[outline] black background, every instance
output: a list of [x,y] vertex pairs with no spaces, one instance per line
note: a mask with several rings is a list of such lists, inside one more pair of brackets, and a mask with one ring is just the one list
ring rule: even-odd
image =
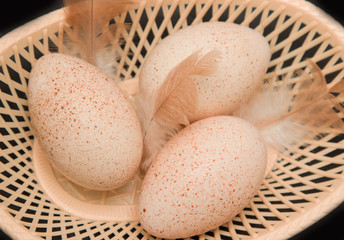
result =
[[[63,0],[28,0],[26,1],[10,0],[2,3],[0,15],[0,37],[1,37],[10,31],[38,17],[50,12],[63,6]],[[325,217],[302,232],[291,238],[290,240],[310,240],[317,239],[340,240],[344,240],[344,203],[343,203]],[[323,9],[326,12],[333,17],[339,22],[344,25],[344,12],[339,3],[342,1],[330,0],[308,0]],[[0,231],[0,240],[11,240],[7,235]]]

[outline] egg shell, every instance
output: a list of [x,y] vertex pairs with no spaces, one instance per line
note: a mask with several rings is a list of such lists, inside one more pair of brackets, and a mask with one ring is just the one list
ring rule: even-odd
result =
[[208,22],[194,25],[184,28],[170,35],[164,39],[152,50],[143,63],[142,70],[140,74],[140,90],[143,96],[149,97],[163,83],[169,72],[183,60],[199,49],[205,54],[214,49],[219,50],[221,54],[217,60],[217,70],[213,75],[206,77],[195,77],[194,80],[198,88],[199,96],[199,105],[198,110],[194,115],[189,118],[191,122],[204,118],[212,116],[230,114],[234,112],[242,103],[247,101],[257,88],[263,84],[263,79],[268,67],[270,59],[270,49],[268,43],[262,35],[247,27],[232,23],[218,22]]
[[28,95],[29,109],[34,135],[44,152],[48,155],[51,162],[65,177],[78,184],[85,187],[98,190],[107,190],[116,188],[124,184],[133,177],[139,166],[142,154],[143,142],[140,124],[135,111],[128,99],[115,82],[95,67],[80,59],[62,54],[55,53],[43,56],[37,61],[32,70],[28,88]]
[[215,228],[228,221],[242,210],[258,190],[264,176],[267,155],[265,143],[256,128],[245,120],[229,116],[217,116],[198,121],[185,128],[169,141],[158,155],[146,173],[141,190],[139,209],[139,216],[140,222],[145,230],[156,237],[167,238],[184,238],[204,233]]

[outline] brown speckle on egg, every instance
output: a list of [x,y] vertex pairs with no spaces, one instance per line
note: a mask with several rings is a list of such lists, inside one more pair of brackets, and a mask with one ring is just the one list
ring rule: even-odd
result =
[[100,190],[107,190],[116,188],[127,182],[135,173],[139,166],[142,152],[142,137],[140,124],[133,107],[116,84],[97,68],[79,59],[62,54],[50,54],[44,56],[37,61],[32,70],[29,85],[29,110],[35,137],[44,151],[48,153],[51,161],[56,168],[71,181],[88,188]]
[[203,233],[219,226],[238,214],[255,194],[263,178],[266,164],[266,147],[257,129],[246,121],[238,118],[226,116],[217,116],[198,121],[185,128],[169,141],[158,155],[144,178],[141,190],[139,210],[140,221],[144,229],[154,236],[164,238],[184,238]]
[[[219,22],[207,22],[189,26],[170,35],[162,40],[150,53],[146,58],[140,73],[140,90],[143,95],[149,97],[162,84],[169,72],[183,60],[196,51],[201,49],[204,54],[214,49],[219,50],[220,56],[216,61],[217,69],[215,73],[208,77],[195,76],[194,81],[198,87],[199,97],[199,105],[196,113],[189,118],[191,122],[208,117],[219,115],[225,115],[233,113],[242,103],[246,102],[255,91],[259,87],[263,84],[263,79],[268,67],[270,59],[270,49],[268,43],[262,35],[247,27],[238,24]],[[247,89],[246,86],[252,86]]]

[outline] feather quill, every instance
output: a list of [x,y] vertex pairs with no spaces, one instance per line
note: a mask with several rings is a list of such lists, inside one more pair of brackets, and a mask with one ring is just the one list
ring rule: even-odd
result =
[[95,65],[111,77],[114,78],[116,70],[114,64],[115,61],[118,56],[114,46],[118,43],[118,39],[115,40],[116,32],[125,26],[122,24],[109,24],[111,19],[120,14],[129,10],[134,5],[136,0],[64,0],[65,10],[65,21],[70,27],[66,32],[65,42],[67,46],[65,50],[68,54],[79,57]]
[[333,128],[343,133],[343,122],[332,108],[339,103],[335,96],[330,93],[333,91],[343,91],[343,83],[341,82],[328,89],[325,79],[317,65],[309,59],[308,64],[305,70],[301,71],[297,71],[294,77],[298,78],[297,85],[287,79],[282,79],[282,81],[268,81],[259,92],[252,97],[248,103],[244,105],[234,113],[235,116],[243,118],[249,121],[259,129],[268,145],[278,150],[290,149],[297,145],[302,140],[311,136],[315,132],[319,132],[329,128]]
[[213,50],[202,56],[200,49],[185,59],[170,71],[168,75],[158,90],[148,99],[141,95],[137,96],[141,111],[140,116],[142,125],[144,138],[144,153],[142,167],[146,171],[155,157],[167,141],[183,127],[189,125],[189,117],[196,111],[198,103],[198,92],[197,87],[193,80],[193,76],[207,76],[212,74],[216,68],[216,59],[219,55],[218,50]]

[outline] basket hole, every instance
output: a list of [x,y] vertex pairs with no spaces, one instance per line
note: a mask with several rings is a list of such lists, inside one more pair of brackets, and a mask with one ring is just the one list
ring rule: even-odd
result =
[[286,68],[291,66],[293,63],[295,59],[295,57],[291,57],[293,58],[290,58],[287,60],[283,62],[282,67],[282,68]]
[[124,236],[123,234],[123,239],[128,239],[129,238],[129,234],[127,232]]
[[288,208],[277,208],[278,211],[282,213],[287,213],[296,212],[294,209]]
[[[336,149],[326,154],[325,156],[333,158],[337,157],[342,154],[344,153],[344,149]],[[336,164],[340,166],[342,165]]]
[[331,163],[329,164],[328,164],[322,167],[318,168],[319,170],[326,171],[331,171],[344,165],[339,164]]
[[249,236],[250,236],[250,235],[247,231],[239,229],[235,229],[235,232],[240,235]]
[[281,57],[281,55],[283,51],[283,49],[279,49],[279,50],[274,52],[271,54],[271,58],[270,61],[271,61],[280,57]]
[[[258,220],[256,216],[254,215],[249,214],[245,214],[245,216],[247,219]],[[252,209],[249,210],[252,212]]]
[[192,8],[187,17],[186,20],[187,25],[191,25],[194,20],[196,17],[196,8],[195,6],[193,7]]
[[155,36],[152,29],[151,29],[148,34],[147,37],[147,39],[146,39],[149,43],[151,45],[155,38]]
[[174,11],[171,17],[171,21],[172,27],[175,27],[177,23],[180,18],[180,13],[179,6],[177,6]]
[[71,232],[73,233],[68,233],[67,236],[67,238],[72,238],[76,236],[75,233]]
[[27,100],[27,96],[25,92],[21,91],[22,90],[15,89],[17,96],[22,99]]
[[282,186],[276,185],[278,186],[274,186],[274,189],[278,190],[283,189],[285,188]]
[[143,58],[147,55],[147,49],[143,46],[140,53]]
[[36,46],[33,46],[35,59],[38,59],[44,55]]
[[249,223],[252,228],[265,229],[265,226],[261,224],[255,223]]
[[8,149],[7,145],[3,142],[0,142],[0,149],[3,150]]
[[312,179],[311,181],[318,184],[328,182],[333,180],[333,178],[325,177],[318,177],[320,178]]
[[[268,208],[257,208],[259,211],[260,212],[264,213],[271,212]],[[265,203],[261,202],[262,205]]]
[[309,201],[305,199],[293,199],[289,201],[294,204],[298,204],[309,203]]
[[7,65],[6,65],[9,75],[11,79],[12,80],[20,84],[22,84],[22,82],[20,76],[17,71]]
[[54,235],[53,237],[52,235],[52,240],[62,240],[63,239],[61,235]]
[[270,73],[275,71],[276,67],[276,65],[272,65],[274,66],[270,66],[267,70],[267,73]]
[[[22,176],[27,179],[29,179],[29,175],[28,175],[25,173],[24,172]],[[30,185],[26,187],[29,189],[32,190],[35,188]]]
[[324,69],[325,67],[333,57],[333,56],[334,55],[330,56],[321,60],[315,63],[319,66],[319,68]]
[[161,40],[162,39],[166,38],[169,34],[169,33],[167,28],[165,28],[161,36]]
[[317,193],[322,192],[321,190],[317,189],[309,189],[301,191],[303,193],[308,195],[309,194],[313,194]]
[[147,10],[143,10],[140,18],[140,25],[143,30],[145,29],[149,19],[148,18],[146,11]]
[[306,156],[302,155],[301,155],[294,160],[299,161],[301,161],[307,158]]
[[337,65],[343,62],[344,61],[340,58],[338,58],[334,65]]
[[35,230],[36,232],[43,233],[47,232],[47,228],[41,227],[37,227]]
[[204,234],[211,237],[214,237],[214,233],[211,231],[207,232]]
[[28,141],[24,138],[21,138],[19,139],[21,143],[24,143]]
[[140,232],[137,236],[138,239],[143,239],[144,235],[141,233]]
[[267,198],[271,198],[276,196],[275,195],[271,193],[267,193],[269,194],[265,194],[263,195]]
[[[21,133],[20,132],[19,128],[13,127],[15,128],[11,128],[12,132],[15,134]],[[1,134],[1,130],[0,128],[0,132]]]
[[[66,228],[64,229],[68,230],[73,229],[73,226],[72,225],[68,225],[64,227]],[[106,230],[104,229],[104,231],[108,231]]]
[[220,234],[220,239],[223,240],[232,240],[232,238],[231,237],[226,235]]
[[305,143],[299,146],[300,151],[301,150],[303,150],[309,147],[311,145],[309,143]]
[[7,101],[7,102],[9,106],[12,110],[19,110],[19,109],[18,105],[14,102],[12,102],[8,100]]
[[38,212],[36,211],[31,209],[27,209],[25,213],[29,214],[34,215]]
[[51,38],[48,38],[48,46],[49,52],[58,52],[58,46],[53,42]]
[[0,195],[6,198],[9,198],[13,195],[8,192],[3,190],[2,190],[0,190]]
[[[1,92],[12,96],[12,93],[8,84],[0,80],[0,86]],[[1,69],[1,65],[0,67]]]
[[322,44],[323,43],[320,43],[314,46],[309,49],[306,50],[303,55],[301,59],[301,61],[303,61],[307,59],[313,58],[316,53]]
[[300,174],[297,174],[301,177],[305,177],[303,178],[314,175],[314,173],[308,171]]
[[305,184],[300,182],[297,183],[290,184],[290,186],[294,187],[292,188],[297,188],[305,186]]
[[210,21],[213,15],[212,16],[213,6],[210,6],[208,10],[206,12],[202,19],[203,22],[206,22]]
[[93,237],[97,237],[101,235],[101,233],[99,231],[93,234],[95,236]]
[[9,162],[4,156],[0,156],[0,162],[4,164],[7,164]]
[[18,157],[16,154],[12,153],[9,154],[9,155],[12,159],[13,160],[17,159]]
[[240,221],[232,220],[232,223],[235,225],[240,226],[244,226],[242,222]]
[[306,163],[306,165],[310,166],[320,163],[321,161],[314,159],[312,160],[311,161]]
[[20,169],[18,167],[15,166],[11,167],[11,169],[12,171],[17,173],[18,171],[19,173]]
[[292,43],[289,49],[289,52],[293,51],[301,47],[302,47],[302,46],[304,43],[309,33],[308,31],[307,33],[303,35],[294,41]]
[[18,154],[25,155],[25,151],[21,149],[17,152],[20,153]]
[[27,223],[32,223],[33,222],[33,218],[26,217],[22,217],[20,220]]
[[284,197],[297,196],[292,192],[288,192],[290,191],[286,192],[282,192],[281,195]]
[[155,23],[158,29],[159,29],[164,19],[164,14],[162,9],[160,8],[155,19]]
[[[127,23],[131,23],[129,24],[133,23],[132,18],[129,11],[128,13],[127,11],[124,22]],[[111,24],[115,24],[115,22],[116,24],[115,19],[113,19],[108,23]]]
[[57,232],[61,231],[61,227],[53,227],[52,230],[52,232]]
[[[273,32],[275,30],[277,22],[279,18],[279,16],[275,18],[264,28],[263,35],[263,36],[267,36]],[[273,12],[274,11],[271,11],[271,15]]]
[[20,211],[22,207],[12,204],[9,204],[7,207],[15,211],[19,212]]
[[[47,212],[41,212],[41,215],[44,216],[49,216],[49,213]],[[37,206],[38,208],[38,203]]]
[[[264,12],[260,12],[249,24],[249,27],[253,29],[255,29],[258,25],[259,27],[260,21],[261,23],[262,13]],[[257,9],[255,8],[251,9],[255,11]]]
[[344,134],[338,134],[338,135],[330,139],[328,142],[336,143],[340,143],[343,139],[344,141]]
[[[235,18],[234,23],[239,24],[241,24],[245,19],[246,13],[246,9],[245,9],[237,16],[239,17]],[[236,6],[237,9],[239,6]]]
[[328,148],[320,146],[319,146],[315,147],[314,149],[310,150],[311,153],[315,153],[315,154],[320,152]]
[[281,219],[276,216],[263,216],[264,219],[268,221],[281,221]]
[[218,19],[218,21],[220,21],[224,22],[228,20],[229,14],[229,7],[227,7]]
[[292,24],[279,34],[276,41],[276,45],[287,39],[290,35],[293,28],[294,28],[295,24],[294,23]]
[[340,70],[333,72],[325,75],[325,78],[327,83],[331,83],[342,71],[343,70]]
[[111,239],[115,237],[115,235],[116,234],[112,233],[108,235],[109,239]]
[[22,116],[15,116],[17,121],[20,122],[26,122],[25,118]]

